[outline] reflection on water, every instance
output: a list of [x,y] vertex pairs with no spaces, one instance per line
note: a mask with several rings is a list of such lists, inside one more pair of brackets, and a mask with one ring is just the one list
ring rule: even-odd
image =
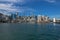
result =
[[0,40],[60,40],[60,25],[59,24],[55,24],[57,25],[50,23],[52,24],[46,24],[42,23],[44,24],[0,24]]
[[56,26],[56,23],[53,23],[54,26]]

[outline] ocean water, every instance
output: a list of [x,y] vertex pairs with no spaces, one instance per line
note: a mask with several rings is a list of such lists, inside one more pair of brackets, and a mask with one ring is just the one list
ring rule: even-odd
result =
[[6,23],[2,24],[0,24],[0,40],[60,40],[60,24],[49,23],[45,23],[44,25],[44,23],[40,24],[35,24],[29,23],[31,24],[27,23],[23,23],[21,24],[15,23],[17,24],[11,23],[12,24]]

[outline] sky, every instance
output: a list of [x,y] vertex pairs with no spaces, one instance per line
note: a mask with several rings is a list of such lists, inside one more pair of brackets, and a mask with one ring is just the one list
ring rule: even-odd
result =
[[0,0],[0,13],[2,13],[6,15],[9,15],[13,13],[13,14],[17,12],[20,14],[18,15],[33,15],[31,14],[38,15],[46,15],[52,18],[55,17],[60,18],[60,0]]

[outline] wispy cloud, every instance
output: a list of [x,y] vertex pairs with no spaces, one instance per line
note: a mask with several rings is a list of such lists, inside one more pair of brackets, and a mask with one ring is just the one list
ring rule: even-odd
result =
[[21,11],[18,9],[11,5],[14,5],[11,3],[12,4],[7,3],[9,4],[0,3],[0,12],[4,14],[10,14],[8,13],[14,12]]
[[23,4],[27,2],[29,0],[0,0],[0,3],[18,3],[22,5]]
[[[40,0],[0,0],[0,12],[4,13],[7,14],[5,13],[14,12],[23,12],[21,13],[28,12],[35,12],[37,11],[33,9],[25,6],[21,7],[23,6],[19,6],[20,5],[22,5],[29,2],[33,2],[31,1],[35,2],[42,1]],[[57,1],[55,0],[43,0],[44,2],[55,3]],[[18,6],[16,6],[17,4]],[[2,10],[2,11],[1,12],[1,10]],[[3,12],[3,11],[4,11],[5,12]]]
[[[13,12],[21,12],[21,13],[26,13],[26,12],[35,12],[35,10],[31,8],[28,8],[28,7],[21,7],[19,6],[19,7],[18,6],[15,6],[13,3],[8,3],[8,4],[0,3],[0,11],[1,13],[8,14],[11,12],[13,13]],[[14,6],[13,5],[14,5]]]
[[24,2],[24,0],[0,0],[0,2]]
[[44,0],[50,3],[55,3],[57,1],[55,0]]
[[15,11],[16,10],[12,5],[14,4],[0,4],[0,9],[6,10]]

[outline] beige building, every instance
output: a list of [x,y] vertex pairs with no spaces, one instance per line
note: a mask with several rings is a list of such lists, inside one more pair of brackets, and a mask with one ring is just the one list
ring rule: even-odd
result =
[[38,15],[37,18],[37,22],[43,21],[41,19],[41,15]]
[[37,20],[37,22],[49,22],[49,17],[47,16],[42,15],[38,15]]

